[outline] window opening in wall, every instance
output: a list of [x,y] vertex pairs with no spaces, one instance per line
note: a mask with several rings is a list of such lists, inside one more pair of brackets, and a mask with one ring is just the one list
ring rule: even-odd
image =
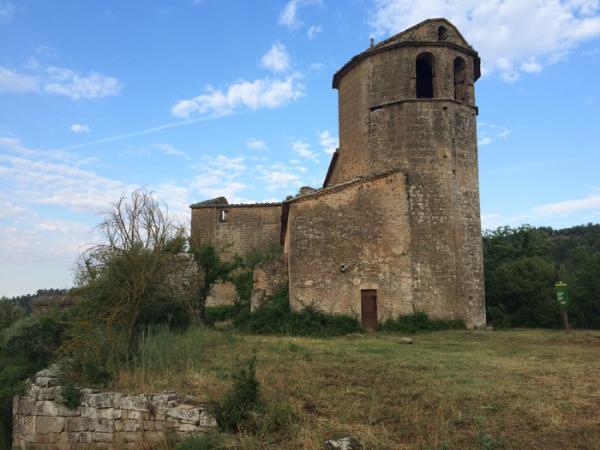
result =
[[466,64],[464,59],[460,57],[456,57],[454,61],[454,99],[458,101],[462,102],[466,101]]
[[423,53],[417,57],[416,64],[416,94],[417,98],[433,98],[434,96],[433,79],[435,75],[435,64],[433,55],[430,53]]
[[438,29],[438,40],[441,41],[446,40],[448,36],[448,32],[446,27],[442,26],[441,25]]
[[228,210],[219,210],[218,213],[218,219],[220,223],[224,223],[228,221]]

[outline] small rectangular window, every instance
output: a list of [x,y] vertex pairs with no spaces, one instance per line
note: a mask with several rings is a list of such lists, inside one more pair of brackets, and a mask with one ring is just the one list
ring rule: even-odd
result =
[[223,209],[218,211],[218,220],[220,223],[224,223],[228,221],[228,210],[225,210]]

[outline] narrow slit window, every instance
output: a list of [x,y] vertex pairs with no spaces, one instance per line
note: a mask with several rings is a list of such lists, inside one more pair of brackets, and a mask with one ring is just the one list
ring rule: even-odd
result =
[[435,65],[435,61],[433,55],[430,53],[423,53],[417,57],[416,64],[416,98],[434,98],[434,87]]
[[226,210],[219,210],[218,215],[218,219],[220,223],[224,223],[228,221],[228,211]]

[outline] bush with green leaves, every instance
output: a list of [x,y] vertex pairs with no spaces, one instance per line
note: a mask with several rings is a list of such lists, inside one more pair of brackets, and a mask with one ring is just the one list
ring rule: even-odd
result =
[[25,313],[24,309],[19,306],[13,301],[5,298],[0,298],[0,336],[3,331],[19,320],[25,317]]
[[310,307],[304,309],[300,311],[292,311],[290,307],[287,287],[266,299],[259,309],[253,312],[244,312],[237,316],[234,323],[240,330],[258,334],[272,334],[298,336],[315,336],[322,337],[343,335],[362,331],[356,318],[348,316],[327,314]]
[[260,384],[256,376],[256,357],[254,356],[245,362],[240,364],[237,370],[232,374],[233,384],[230,390],[225,394],[223,398],[215,407],[215,416],[220,430],[228,432],[235,432],[242,429],[250,416],[251,412],[258,410],[261,406],[259,396],[259,390]]
[[218,252],[212,245],[206,244],[197,246],[192,245],[190,252],[199,269],[202,283],[197,297],[196,308],[198,314],[201,320],[205,320],[206,301],[214,285],[220,281],[229,281],[231,272],[240,264],[238,257],[231,261],[223,261]]
[[230,277],[230,281],[234,284],[236,291],[235,309],[237,314],[250,311],[250,304],[253,287],[253,276],[256,266],[269,261],[281,254],[282,248],[279,244],[274,244],[262,249],[254,249],[245,254],[244,257],[238,257],[236,260],[236,266]]
[[21,319],[5,330],[0,336],[0,450],[10,449],[12,434],[12,400],[14,396],[23,392],[26,379],[47,366],[56,355],[56,351],[65,336],[67,326],[66,321],[66,313],[53,312],[41,316]]
[[214,323],[219,322],[230,320],[233,320],[237,314],[237,310],[235,305],[218,305],[220,306],[207,307],[205,310],[204,323],[208,325],[214,325]]
[[408,315],[401,315],[395,318],[387,319],[376,328],[380,331],[410,333],[415,333],[421,331],[461,330],[466,328],[464,321],[460,320],[440,319],[432,319],[424,312],[419,311]]
[[70,409],[75,409],[80,406],[83,394],[73,383],[65,383],[61,388],[60,396],[62,400],[62,403]]

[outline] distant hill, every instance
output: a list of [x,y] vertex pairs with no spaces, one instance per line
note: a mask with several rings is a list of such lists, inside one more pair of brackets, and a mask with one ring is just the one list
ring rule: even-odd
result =
[[66,289],[38,289],[35,294],[29,294],[11,297],[7,299],[14,302],[25,310],[29,316],[32,312],[32,304],[36,301],[40,300],[44,302],[54,302],[52,301],[60,302],[69,291]]

